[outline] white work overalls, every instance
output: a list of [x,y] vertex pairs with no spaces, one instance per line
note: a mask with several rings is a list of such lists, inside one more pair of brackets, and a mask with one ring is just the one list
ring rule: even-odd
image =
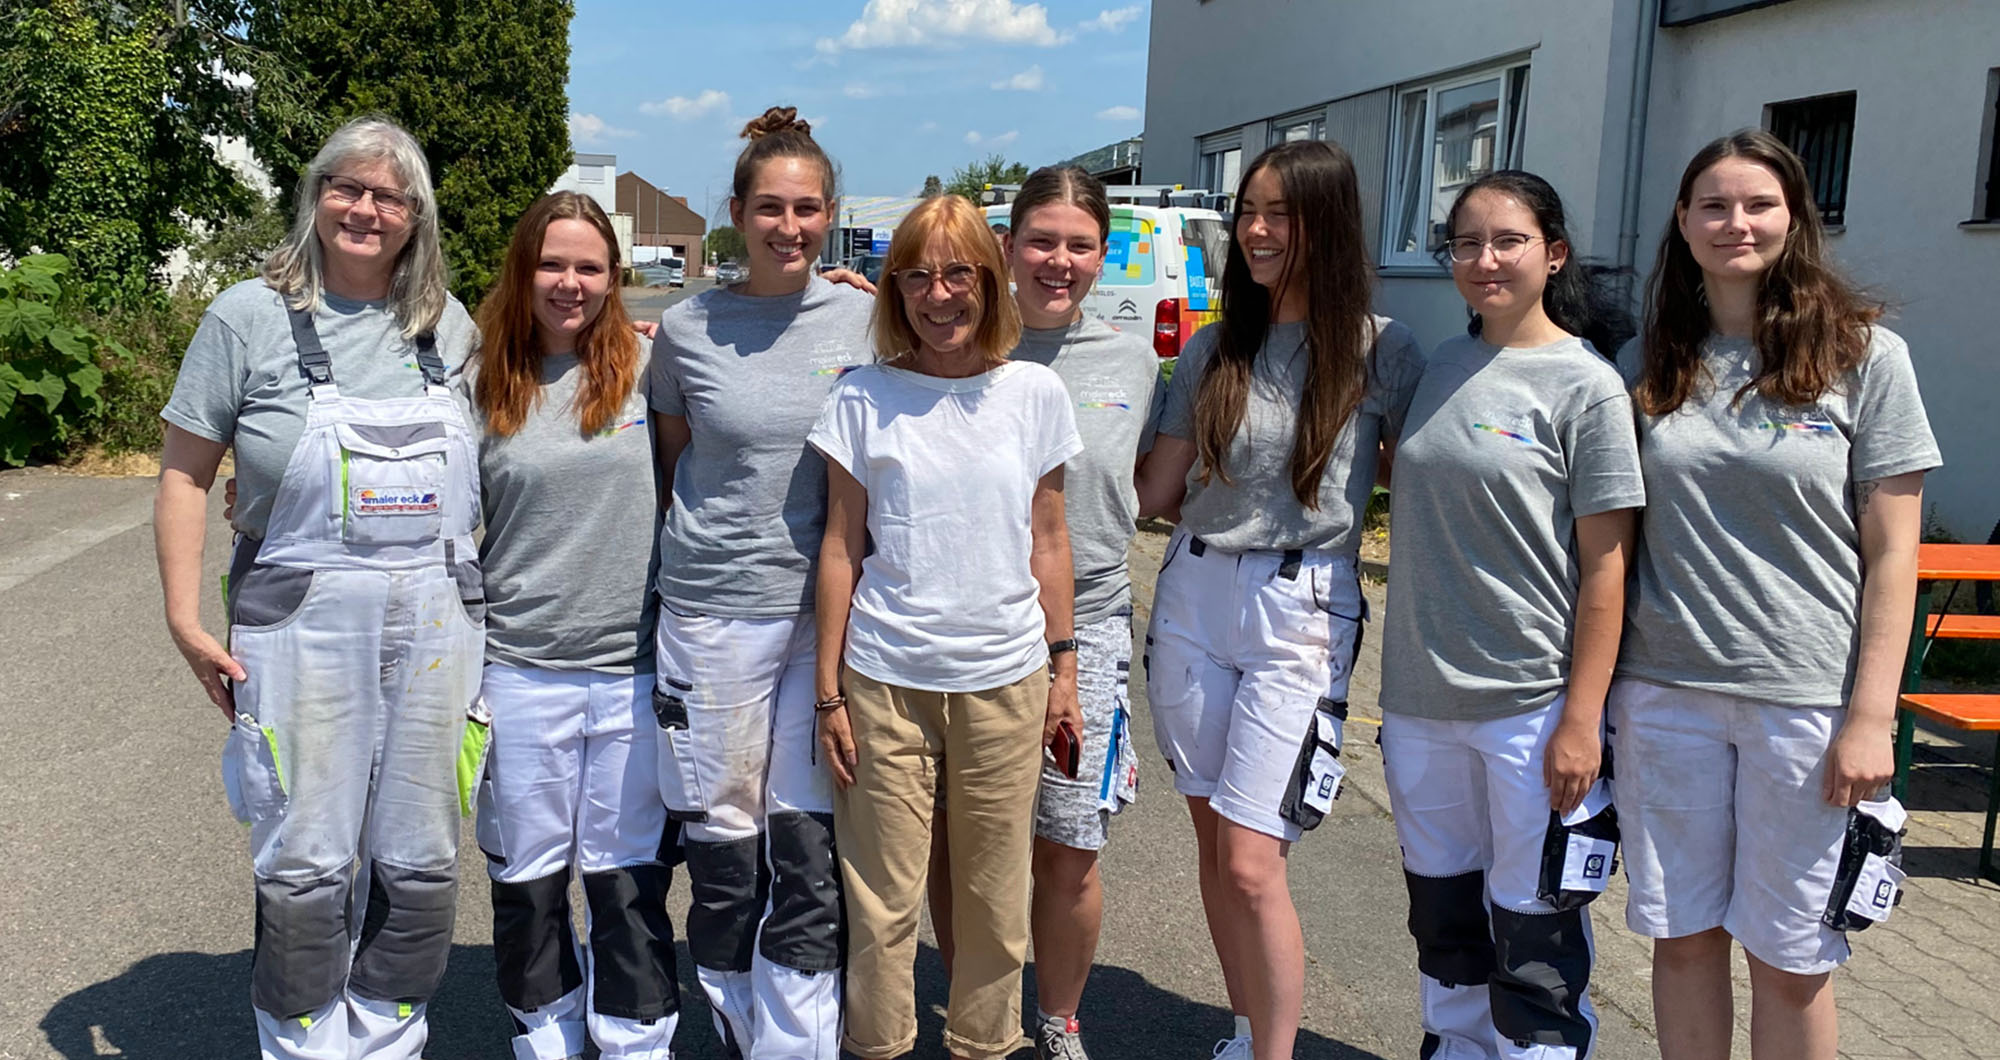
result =
[[263,542],[241,539],[229,587],[231,650],[248,675],[234,688],[237,716],[222,766],[232,810],[249,825],[257,896],[252,998],[263,1056],[272,1059],[419,1058],[425,1042],[424,1007],[444,973],[453,924],[460,801],[457,762],[483,654],[483,597],[472,536],[479,509],[476,449],[428,333],[415,343],[426,390],[422,397],[363,400],[341,396],[308,312],[292,310],[293,334],[311,393],[305,429],[286,466]]

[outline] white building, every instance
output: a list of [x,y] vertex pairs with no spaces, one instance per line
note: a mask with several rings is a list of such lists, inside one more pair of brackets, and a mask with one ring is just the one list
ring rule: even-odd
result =
[[597,202],[607,215],[617,213],[616,192],[616,170],[617,160],[615,154],[603,154],[576,152],[568,169],[550,188],[550,192],[566,190],[588,195]]
[[1582,254],[1648,272],[1685,162],[1708,140],[1742,126],[1763,126],[1803,146],[1842,266],[1896,306],[1890,325],[1908,339],[1947,466],[1928,480],[1928,499],[1946,530],[1982,541],[2000,514],[2000,448],[2000,330],[1984,312],[2000,290],[2000,149],[1994,132],[2000,99],[2000,3],[1993,0],[1530,0],[1175,0],[1152,6],[1143,181],[1234,190],[1243,165],[1270,144],[1301,137],[1337,139],[1355,158],[1381,276],[1379,305],[1432,345],[1461,329],[1467,317],[1447,274],[1428,254],[1444,210],[1461,184],[1492,168],[1515,165],[1541,174],[1561,191]]

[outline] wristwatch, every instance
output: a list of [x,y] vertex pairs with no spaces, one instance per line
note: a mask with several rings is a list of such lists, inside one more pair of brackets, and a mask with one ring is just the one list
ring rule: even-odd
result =
[[1073,638],[1067,638],[1048,643],[1048,653],[1052,656],[1066,652],[1075,653],[1078,649],[1077,641]]

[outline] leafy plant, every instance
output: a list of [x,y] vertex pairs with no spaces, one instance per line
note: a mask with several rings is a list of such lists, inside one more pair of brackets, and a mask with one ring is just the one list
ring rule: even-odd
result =
[[86,429],[102,410],[105,375],[97,362],[102,353],[129,360],[129,351],[66,318],[59,308],[66,302],[63,278],[72,272],[69,260],[61,255],[45,254],[26,256],[16,266],[0,270],[0,463],[18,467],[34,457],[53,455],[75,434]]
[[1024,164],[1010,161],[996,152],[985,159],[955,170],[950,179],[942,184],[942,191],[965,197],[976,205],[981,205],[981,197],[986,184],[1018,184],[1026,180],[1030,169]]

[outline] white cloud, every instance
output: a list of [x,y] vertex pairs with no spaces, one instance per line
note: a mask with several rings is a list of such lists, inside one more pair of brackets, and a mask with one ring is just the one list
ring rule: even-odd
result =
[[973,40],[1049,47],[1064,43],[1072,37],[1049,26],[1047,10],[1039,3],[1019,4],[1012,0],[869,0],[861,15],[837,38],[820,38],[815,49],[824,56],[848,50],[960,43]]
[[568,120],[570,139],[573,145],[589,145],[603,142],[608,139],[629,138],[637,135],[635,131],[612,126],[597,115],[588,113],[581,114],[571,113]]
[[1118,9],[1101,11],[1095,18],[1079,24],[1078,30],[1086,32],[1095,31],[1116,32],[1135,20],[1144,12],[1144,5],[1132,5]]
[[1004,133],[989,135],[985,135],[975,130],[965,133],[964,142],[969,145],[978,146],[982,145],[995,148],[1005,147],[1015,142],[1019,135],[1018,130],[1011,130]]
[[675,96],[661,101],[641,103],[639,108],[642,113],[654,116],[668,116],[682,120],[691,120],[727,110],[731,97],[725,92],[714,89],[705,89],[693,98]]
[[919,125],[917,131],[921,133],[928,133],[935,132],[939,127],[937,122],[933,120],[926,120]]
[[851,99],[862,100],[876,98],[884,94],[880,87],[861,82],[853,82],[844,86],[842,90],[844,96]]
[[983,137],[978,131],[968,131],[964,137],[964,141],[969,145],[976,145],[983,141]]
[[1044,86],[1044,76],[1042,68],[1037,64],[1017,74],[991,83],[990,87],[994,90],[1036,92],[1041,91]]
[[1103,109],[1096,113],[1096,117],[1102,120],[1115,121],[1134,121],[1141,118],[1142,112],[1136,107],[1125,105],[1119,105]]

